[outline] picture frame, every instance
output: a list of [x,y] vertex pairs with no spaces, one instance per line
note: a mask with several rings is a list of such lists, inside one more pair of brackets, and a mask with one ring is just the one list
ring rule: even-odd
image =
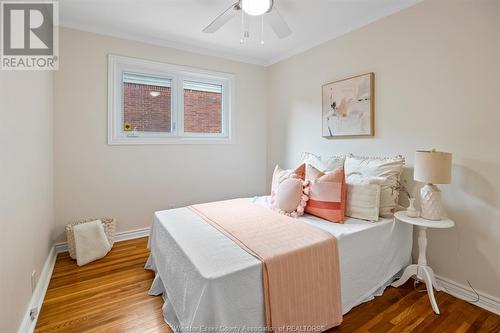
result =
[[374,73],[370,72],[327,83],[322,86],[322,136],[326,138],[355,137],[369,137],[374,136]]

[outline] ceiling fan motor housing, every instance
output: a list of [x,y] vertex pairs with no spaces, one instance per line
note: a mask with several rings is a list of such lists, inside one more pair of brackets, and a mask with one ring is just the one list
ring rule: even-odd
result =
[[269,12],[273,9],[274,0],[239,0],[238,5],[239,8],[243,10],[246,14],[253,16],[259,16]]
[[[205,33],[213,33],[217,31],[239,13],[240,11],[252,16],[261,16],[266,14],[266,22],[272,29],[278,38],[282,39],[288,37],[292,32],[286,22],[281,16],[277,8],[274,7],[275,1],[273,0],[239,0],[234,3],[227,9],[220,14],[206,27],[202,31]],[[248,38],[248,33],[243,37]]]

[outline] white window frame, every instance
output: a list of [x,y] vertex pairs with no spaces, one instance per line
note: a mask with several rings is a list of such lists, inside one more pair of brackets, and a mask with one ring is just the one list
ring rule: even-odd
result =
[[[233,125],[234,120],[231,112],[234,99],[234,75],[226,73],[205,70],[183,66],[109,54],[108,59],[108,145],[158,144],[209,144],[232,143]],[[136,132],[134,136],[123,130],[123,72],[167,78],[171,80],[171,105],[171,132]],[[184,110],[183,106],[184,92],[183,81],[191,81],[221,85],[222,89],[221,133],[198,133],[184,132]]]

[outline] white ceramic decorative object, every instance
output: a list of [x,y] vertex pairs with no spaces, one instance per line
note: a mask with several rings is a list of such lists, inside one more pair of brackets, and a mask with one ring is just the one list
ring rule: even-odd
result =
[[431,184],[427,184],[420,190],[421,198],[421,208],[422,210],[421,217],[430,220],[441,220],[443,213],[441,202],[441,192],[436,185]]
[[410,217],[415,218],[419,216],[419,212],[415,209],[414,202],[415,202],[415,198],[409,198],[409,205],[406,211],[408,217]]

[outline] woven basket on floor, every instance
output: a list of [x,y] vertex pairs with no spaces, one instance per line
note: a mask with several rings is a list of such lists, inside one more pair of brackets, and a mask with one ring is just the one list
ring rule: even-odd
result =
[[116,226],[114,218],[102,217],[104,218],[89,218],[80,220],[70,223],[66,225],[66,231],[68,251],[72,259],[76,259],[76,254],[74,236],[74,232],[73,230],[74,226],[80,224],[97,220],[101,220],[104,230],[106,236],[111,246],[113,246],[114,242]]

